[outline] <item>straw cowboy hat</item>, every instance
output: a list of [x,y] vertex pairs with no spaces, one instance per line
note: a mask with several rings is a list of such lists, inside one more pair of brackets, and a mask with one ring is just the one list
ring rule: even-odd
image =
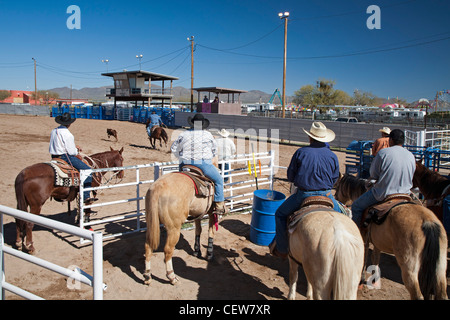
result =
[[309,132],[302,128],[305,133],[309,136],[315,140],[322,142],[330,142],[334,140],[335,138],[335,133],[331,130],[326,128],[326,126],[321,122],[313,122],[311,126],[311,128]]
[[221,129],[219,132],[218,130],[218,134],[224,138],[228,137],[230,134],[230,132],[225,129]]
[[67,112],[62,115],[56,117],[55,120],[58,124],[65,125],[69,125],[75,121],[77,119],[71,117],[70,113]]
[[208,119],[204,118],[205,117],[201,114],[197,113],[194,117],[188,117],[188,124],[192,127],[194,127],[194,123],[197,122],[202,122],[202,128],[203,130],[207,128],[207,126],[208,128],[210,123]]
[[390,134],[391,130],[389,127],[384,127],[381,129],[379,129],[379,132],[384,133],[388,135]]

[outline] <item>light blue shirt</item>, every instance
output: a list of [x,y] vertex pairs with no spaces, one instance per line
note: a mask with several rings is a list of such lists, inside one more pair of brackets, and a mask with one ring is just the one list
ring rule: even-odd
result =
[[413,185],[413,178],[416,166],[415,157],[411,152],[399,145],[380,150],[372,162],[370,169],[370,176],[377,181],[371,190],[376,200],[381,201],[389,195],[400,193],[409,193]]

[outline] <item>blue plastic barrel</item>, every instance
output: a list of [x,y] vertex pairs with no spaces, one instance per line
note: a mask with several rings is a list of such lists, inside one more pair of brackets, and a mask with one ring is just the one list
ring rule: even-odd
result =
[[250,241],[256,244],[266,246],[270,244],[274,238],[276,233],[275,220],[275,213],[278,208],[284,201],[286,197],[283,193],[265,189],[255,190],[253,194],[253,198],[252,215],[250,233]]

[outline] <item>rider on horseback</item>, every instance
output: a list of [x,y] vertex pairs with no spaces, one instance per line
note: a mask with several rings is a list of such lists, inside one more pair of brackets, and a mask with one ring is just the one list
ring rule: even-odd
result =
[[212,164],[212,159],[217,156],[217,145],[215,139],[209,131],[205,130],[209,125],[209,120],[205,118],[200,114],[196,114],[193,118],[189,116],[188,122],[191,127],[191,129],[181,133],[171,147],[171,152],[179,158],[180,164],[180,168],[184,165],[193,165],[199,168],[203,171],[204,175],[211,179],[214,183],[215,190],[214,195],[214,206],[213,213],[218,214],[225,214],[226,210],[224,204],[223,179],[216,167]]
[[152,112],[149,119],[149,120],[147,124],[147,131],[149,138],[151,135],[151,133],[154,127],[155,128],[157,126],[162,126],[163,124],[163,123],[160,116],[155,113],[157,112],[153,111]]
[[379,151],[373,160],[370,169],[370,175],[372,179],[377,180],[373,187],[367,191],[352,203],[352,218],[357,225],[361,225],[362,216],[366,208],[379,202],[384,200],[388,196],[394,194],[409,194],[410,190],[413,186],[413,178],[416,166],[414,155],[409,151],[403,147],[405,138],[403,130],[395,129],[389,133],[389,148],[385,148]]
[[[65,112],[62,116],[57,116],[55,120],[60,126],[52,130],[50,140],[49,151],[52,158],[59,158],[65,161],[70,165],[79,170],[86,169],[92,169],[87,165],[78,157],[79,152],[81,148],[75,145],[74,137],[69,130],[70,125],[77,119],[71,117],[70,113]],[[97,200],[97,198],[90,198],[90,191],[84,191],[83,195],[84,203],[88,205]],[[84,188],[90,188],[92,183],[92,177],[90,174],[85,180],[83,184]]]
[[341,212],[338,204],[331,192],[331,191],[339,176],[339,165],[337,156],[330,150],[327,142],[333,141],[335,137],[335,133],[320,122],[313,122],[310,132],[303,130],[310,138],[310,145],[305,147],[300,148],[294,153],[287,171],[287,179],[297,187],[297,191],[284,201],[280,206],[275,213],[276,231],[275,238],[269,246],[271,254],[278,257],[286,258],[288,253],[287,217],[299,209],[306,198],[312,196],[325,196],[331,199],[334,205],[334,210]]

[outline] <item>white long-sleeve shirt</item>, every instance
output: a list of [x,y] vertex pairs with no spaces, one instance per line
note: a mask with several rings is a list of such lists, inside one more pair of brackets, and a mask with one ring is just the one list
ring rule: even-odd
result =
[[76,148],[74,137],[71,133],[67,127],[62,125],[52,130],[50,138],[49,151],[50,155],[60,155],[64,154],[73,155],[77,155],[78,153],[77,146]]
[[220,161],[229,159],[229,157],[236,153],[236,147],[234,143],[231,139],[227,138],[218,138],[216,140],[218,152],[218,160]]
[[187,130],[179,135],[177,139],[174,142],[171,147],[171,152],[181,161],[185,160],[189,161],[194,160],[210,160],[214,158],[217,154],[217,145],[215,140],[211,133],[205,130]]

